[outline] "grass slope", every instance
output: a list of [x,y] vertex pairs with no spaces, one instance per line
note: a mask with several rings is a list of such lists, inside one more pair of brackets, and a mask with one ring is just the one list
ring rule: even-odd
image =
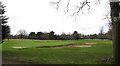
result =
[[[16,39],[12,39],[10,40],[6,40],[5,43],[2,44],[2,54],[3,60],[17,61],[20,62],[29,62],[35,64],[101,64],[101,61],[107,58],[110,58],[112,55],[112,42],[109,40],[96,40],[98,39],[94,40],[24,40]],[[73,47],[55,48],[37,48],[35,47],[42,46],[52,46],[56,45],[73,44],[80,44],[84,42],[93,42],[97,43],[91,46],[93,47],[89,48],[85,48]],[[14,46],[20,46],[29,47],[25,49],[19,49],[11,48]]]

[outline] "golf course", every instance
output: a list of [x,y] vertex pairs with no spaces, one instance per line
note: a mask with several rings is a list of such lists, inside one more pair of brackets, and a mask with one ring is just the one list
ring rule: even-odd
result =
[[20,63],[37,64],[110,64],[110,61],[107,59],[111,59],[113,53],[112,52],[112,41],[110,40],[93,39],[88,39],[72,40],[37,40],[21,39],[12,39],[8,40],[4,40],[6,41],[1,45],[0,46],[2,46],[2,55],[3,61],[11,61]]

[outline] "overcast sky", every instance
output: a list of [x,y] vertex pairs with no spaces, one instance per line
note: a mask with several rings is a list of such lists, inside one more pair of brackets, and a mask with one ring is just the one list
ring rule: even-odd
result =
[[[106,33],[107,29],[108,31],[107,22],[108,24],[107,20],[102,20],[104,16],[105,10],[106,12],[109,8],[105,6],[106,0],[103,0],[103,2],[105,2],[100,5],[96,5],[91,3],[91,11],[90,13],[85,15],[86,14],[81,14],[78,20],[76,21],[74,21],[74,18],[69,16],[69,14],[64,15],[63,9],[62,6],[66,5],[62,3],[61,2],[61,7],[58,11],[53,7],[51,6],[50,2],[53,1],[58,1],[56,0],[2,0],[3,2],[6,6],[6,10],[7,10],[6,14],[10,19],[9,18],[8,23],[10,26],[11,30],[11,34],[17,34],[17,30],[18,31],[21,29],[25,29],[28,33],[31,32],[36,32],[40,31],[45,32],[53,31],[57,34],[62,34],[60,33],[65,32],[67,35],[70,31],[70,33],[73,33],[73,31],[78,31],[79,33],[88,34],[92,34],[97,33],[97,35],[100,31],[100,29],[103,25]],[[62,0],[65,1],[67,0]],[[74,1],[76,0],[72,0]],[[71,3],[73,3],[72,1]],[[74,7],[74,4],[73,5]],[[71,7],[72,9],[72,6]]]

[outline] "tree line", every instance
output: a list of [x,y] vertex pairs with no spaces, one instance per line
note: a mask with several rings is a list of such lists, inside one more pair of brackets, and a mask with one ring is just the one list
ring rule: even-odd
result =
[[110,39],[111,41],[112,37],[112,34],[110,30],[106,33],[103,33],[102,31],[98,34],[94,34],[86,35],[79,33],[76,31],[75,31],[71,34],[65,34],[64,32],[60,35],[55,34],[55,32],[54,31],[46,32],[40,32],[34,33],[36,32],[31,32],[28,34],[27,35],[27,31],[23,30],[19,30],[17,35],[13,35],[15,36],[11,35],[10,34],[9,39],[26,39],[39,40],[73,40],[86,39]]

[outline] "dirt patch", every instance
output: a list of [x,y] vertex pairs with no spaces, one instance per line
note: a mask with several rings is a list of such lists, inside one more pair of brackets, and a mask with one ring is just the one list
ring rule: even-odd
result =
[[64,46],[58,45],[54,46],[40,46],[35,48],[60,48]]
[[57,48],[70,47],[77,47],[84,48],[88,48],[92,46],[90,45],[86,45],[74,44],[68,44],[64,45],[60,45],[50,46],[40,46],[35,48]]

